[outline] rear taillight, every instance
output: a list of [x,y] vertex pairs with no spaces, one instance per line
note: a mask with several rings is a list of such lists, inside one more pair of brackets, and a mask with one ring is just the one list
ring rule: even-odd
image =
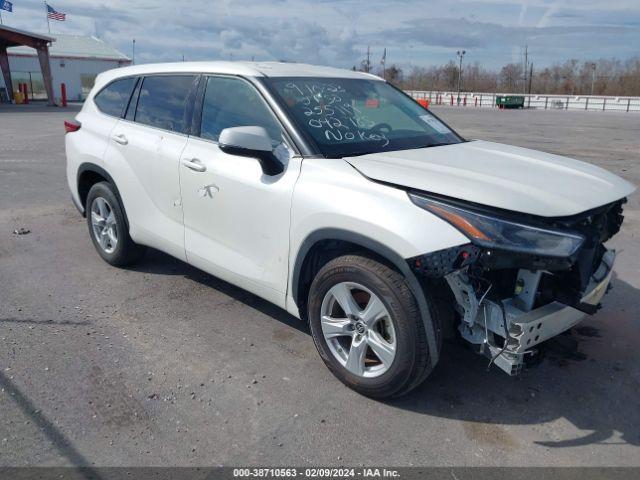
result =
[[81,127],[80,123],[76,121],[70,121],[64,120],[65,133],[69,133],[78,131]]

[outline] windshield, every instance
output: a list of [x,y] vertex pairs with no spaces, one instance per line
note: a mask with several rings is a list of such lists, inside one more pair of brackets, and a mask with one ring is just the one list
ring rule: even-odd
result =
[[324,156],[333,158],[396,150],[410,149],[458,143],[463,140],[436,117],[410,98],[383,81],[363,79],[290,77],[274,77],[264,79],[292,120],[306,136],[310,137]]

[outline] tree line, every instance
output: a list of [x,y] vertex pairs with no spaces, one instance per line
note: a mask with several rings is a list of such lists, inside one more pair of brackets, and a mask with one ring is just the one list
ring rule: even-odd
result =
[[[574,59],[538,69],[530,64],[525,73],[524,64],[510,63],[498,70],[486,69],[477,62],[462,66],[462,91],[495,93],[496,92],[546,94],[581,95],[640,96],[640,56],[626,60],[612,59],[602,59],[594,61],[581,61]],[[374,72],[400,88],[412,90],[456,91],[459,72],[458,66],[453,60],[448,63],[440,66],[414,67],[406,71],[395,65]]]

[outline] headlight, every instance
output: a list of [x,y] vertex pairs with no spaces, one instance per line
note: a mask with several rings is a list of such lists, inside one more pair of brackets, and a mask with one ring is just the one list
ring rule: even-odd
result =
[[498,218],[457,207],[423,196],[410,193],[409,196],[413,203],[445,220],[463,233],[475,244],[483,247],[528,253],[541,256],[566,257],[573,255],[580,247],[585,240],[582,235],[526,225]]

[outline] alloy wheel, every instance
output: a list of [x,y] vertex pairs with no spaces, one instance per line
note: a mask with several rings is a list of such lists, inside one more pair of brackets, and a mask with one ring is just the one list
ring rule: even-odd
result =
[[118,240],[118,235],[116,219],[112,208],[108,201],[102,197],[96,197],[93,201],[91,207],[91,221],[94,237],[104,252],[110,254],[114,252],[117,246]]
[[324,338],[331,352],[338,362],[354,375],[371,378],[384,374],[390,367],[396,355],[397,346],[395,328],[388,312],[380,298],[367,288],[355,282],[341,282],[330,288],[323,298],[321,309],[321,325]]

